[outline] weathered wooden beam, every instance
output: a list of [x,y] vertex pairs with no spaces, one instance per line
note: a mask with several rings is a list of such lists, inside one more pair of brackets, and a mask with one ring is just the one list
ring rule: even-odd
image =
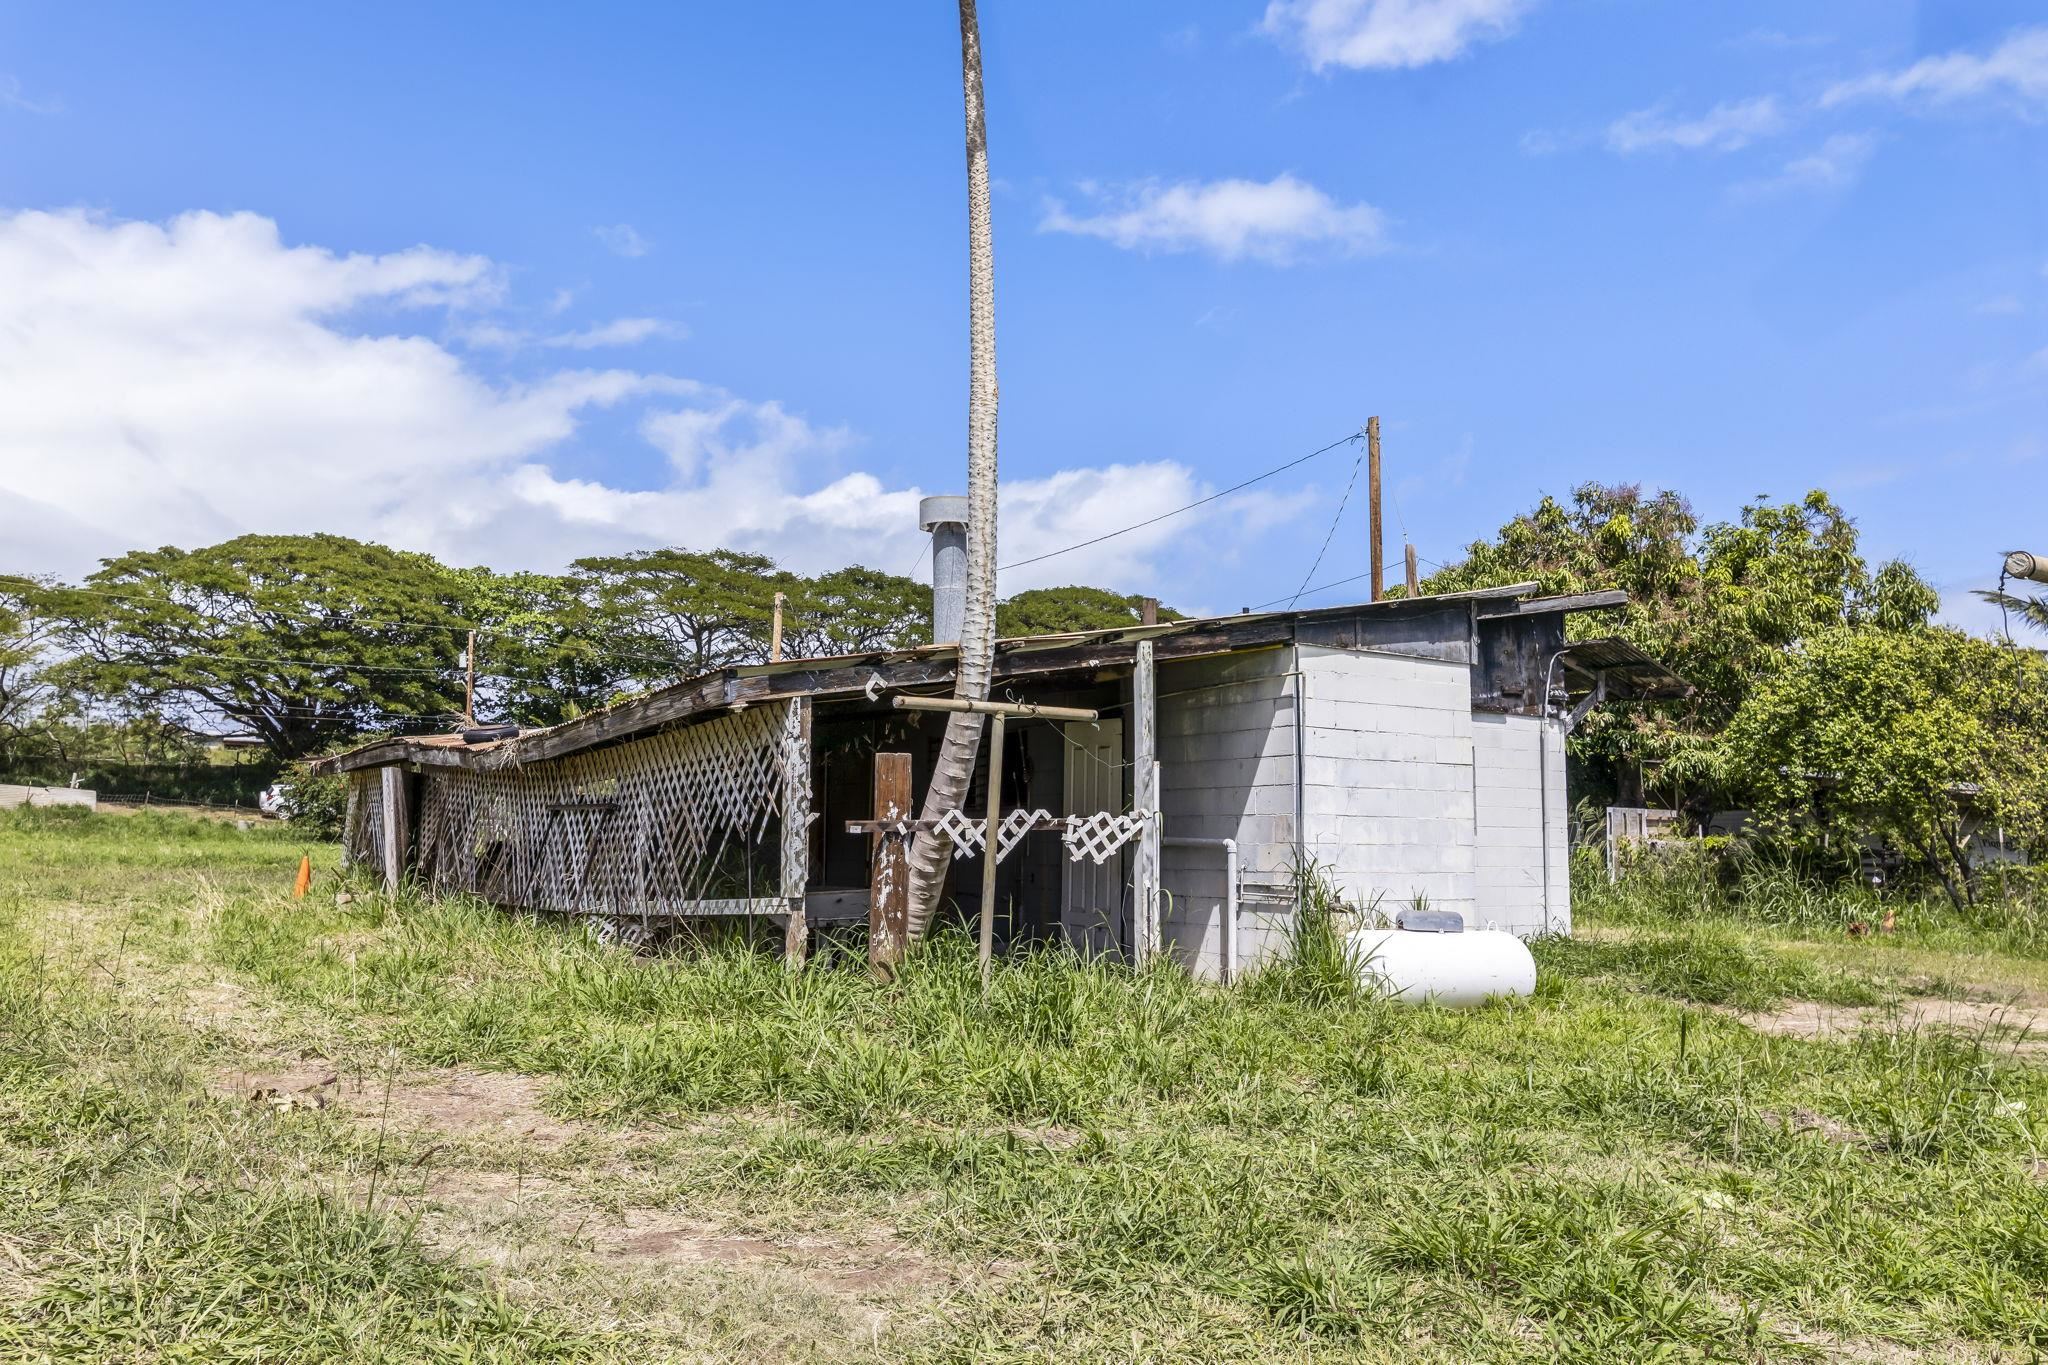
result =
[[1132,865],[1133,888],[1132,953],[1134,965],[1142,967],[1159,948],[1160,930],[1161,821],[1157,818],[1160,782],[1156,740],[1156,672],[1152,640],[1138,642],[1133,680],[1133,809],[1154,814],[1138,839]]
[[[877,976],[890,977],[900,963],[906,945],[909,901],[909,872],[906,840],[887,836],[878,829],[871,833],[869,929],[869,966]],[[881,825],[904,820],[912,813],[912,759],[909,753],[875,753],[874,758],[872,820]]]
[[407,776],[403,768],[395,765],[383,768],[381,772],[382,832],[382,859],[385,890],[395,895],[402,885],[408,837],[408,816],[406,796]]
[[800,911],[808,882],[808,866],[811,787],[812,704],[807,697],[792,701],[794,733],[784,732],[783,790],[780,794],[780,892]]
[[1092,722],[1099,719],[1099,712],[1089,709],[1006,702],[991,702],[964,698],[898,695],[893,700],[894,708],[905,710],[980,714],[1000,718],[1030,718]]
[[983,996],[987,995],[990,979],[1001,807],[1002,772],[1004,755],[1005,712],[997,711],[990,717],[989,732],[986,829],[983,850],[978,956]]

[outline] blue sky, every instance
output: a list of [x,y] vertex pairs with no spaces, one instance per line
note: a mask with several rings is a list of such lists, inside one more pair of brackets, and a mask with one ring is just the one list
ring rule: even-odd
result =
[[[1754,496],[1828,487],[1858,516],[1872,558],[1902,554],[1945,589],[1956,619],[1983,624],[1963,590],[1988,584],[2006,547],[2048,548],[2048,14],[2024,3],[1619,3],[1615,0],[1300,0],[1096,5],[983,3],[996,231],[1006,562],[1055,549],[1221,489],[1384,417],[1390,532],[1439,562],[1539,497],[1591,479],[1676,487],[1710,520]],[[917,565],[916,494],[955,489],[964,472],[965,223],[957,32],[949,5],[227,7],[6,5],[0,21],[0,413],[0,570],[80,570],[128,546],[324,527],[503,566],[556,567],[574,554],[663,543],[746,545],[807,569],[856,559],[899,572]],[[1215,611],[1288,598],[1308,574],[1352,467],[1349,447],[1194,514],[1008,575],[1004,590],[1081,579]],[[1315,581],[1364,569],[1363,507],[1354,492]]]

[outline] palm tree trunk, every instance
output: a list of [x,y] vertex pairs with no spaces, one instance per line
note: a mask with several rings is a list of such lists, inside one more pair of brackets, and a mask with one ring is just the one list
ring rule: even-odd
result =
[[[995,351],[993,253],[980,46],[975,0],[959,0],[968,181],[970,268],[970,392],[969,399],[967,584],[954,696],[985,701],[989,691],[994,642],[997,506],[997,387]],[[933,820],[961,807],[970,785],[984,725],[982,716],[952,713],[920,814]],[[926,932],[943,889],[952,848],[948,838],[920,833],[909,850],[910,886],[907,931],[912,942]]]

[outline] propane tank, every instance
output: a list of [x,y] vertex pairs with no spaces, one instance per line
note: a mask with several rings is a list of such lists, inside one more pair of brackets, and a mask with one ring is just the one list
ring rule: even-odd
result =
[[2048,556],[2024,551],[2011,551],[2005,556],[2004,567],[2005,577],[2012,579],[2048,583]]
[[1402,1003],[1431,1003],[1451,1007],[1473,1007],[1494,996],[1529,996],[1535,988],[1535,962],[1526,944],[1515,935],[1494,929],[1466,930],[1462,916],[1455,911],[1411,910],[1400,913],[1393,929],[1360,929],[1347,935],[1347,948],[1356,969],[1368,986]]

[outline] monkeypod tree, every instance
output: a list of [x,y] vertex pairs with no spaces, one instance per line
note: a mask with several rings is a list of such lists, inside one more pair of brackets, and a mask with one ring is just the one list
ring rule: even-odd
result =
[[38,761],[58,749],[56,726],[68,709],[54,650],[63,621],[52,613],[46,601],[51,585],[32,579],[0,578],[0,768],[10,768]]
[[1791,844],[1854,851],[1865,832],[1878,835],[1935,876],[1958,906],[1975,898],[1972,845],[2001,835],[2007,846],[2038,852],[2048,843],[2048,667],[2040,656],[1942,628],[1896,631],[1837,627],[1813,634],[1752,689],[1721,740],[1729,770],[1752,795],[1754,813],[1767,831]]
[[614,626],[585,595],[582,582],[575,576],[527,572],[501,574],[482,568],[454,571],[462,592],[464,616],[477,627],[478,697],[476,711],[479,721],[509,721],[528,726],[554,725],[619,699],[640,660],[623,658]]
[[[1140,624],[1141,596],[1125,595],[1082,585],[1026,590],[1002,601],[997,608],[997,636],[1003,638],[1121,628]],[[1159,612],[1160,621],[1183,620],[1182,613],[1162,607]]]
[[609,645],[626,676],[649,686],[670,683],[730,664],[762,662],[766,659],[776,591],[792,592],[797,582],[763,555],[723,549],[701,552],[671,548],[576,560],[571,574],[595,622],[608,633]]
[[184,718],[195,728],[226,722],[258,735],[277,758],[300,758],[345,735],[393,727],[440,728],[454,720],[462,705],[460,589],[447,570],[429,557],[322,533],[303,536],[248,535],[206,549],[137,551],[109,560],[80,587],[54,589],[42,595],[45,609],[61,619],[68,679],[122,706]]
[[932,590],[928,584],[857,565],[799,581],[790,595],[785,624],[784,657],[819,657],[909,648],[931,642]]

